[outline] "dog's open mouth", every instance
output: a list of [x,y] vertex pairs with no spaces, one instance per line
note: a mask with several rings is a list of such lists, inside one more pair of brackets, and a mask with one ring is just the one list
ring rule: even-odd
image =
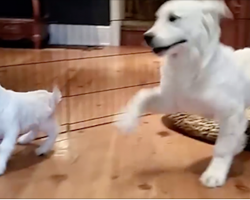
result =
[[175,46],[179,44],[187,42],[187,40],[181,40],[179,41],[174,43],[168,46],[159,47],[155,48],[153,48],[154,53],[158,54],[164,51],[166,51]]

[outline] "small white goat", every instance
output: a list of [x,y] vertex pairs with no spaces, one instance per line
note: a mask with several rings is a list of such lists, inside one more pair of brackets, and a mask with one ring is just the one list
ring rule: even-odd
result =
[[36,138],[39,131],[44,132],[49,136],[45,141],[40,147],[36,149],[36,154],[39,155],[45,154],[51,150],[57,137],[58,133],[58,126],[54,116],[54,112],[57,104],[61,101],[61,94],[60,90],[56,87],[54,88],[52,93],[45,90],[40,90],[28,92],[15,92],[11,90],[7,90],[0,85],[0,124],[1,122],[0,130],[0,134],[3,139],[0,145],[0,175],[2,175],[5,171],[8,160],[15,146],[17,138],[20,134],[24,134],[18,140],[18,144],[25,144],[29,143]]

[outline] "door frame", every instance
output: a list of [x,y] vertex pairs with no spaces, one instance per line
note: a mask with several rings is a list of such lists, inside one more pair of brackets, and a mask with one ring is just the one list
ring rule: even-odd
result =
[[110,46],[120,46],[121,42],[121,32],[122,20],[124,19],[125,7],[125,0],[110,0]]

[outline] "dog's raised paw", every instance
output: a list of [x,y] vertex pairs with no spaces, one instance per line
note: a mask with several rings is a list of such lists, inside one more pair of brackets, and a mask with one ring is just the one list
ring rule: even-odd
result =
[[201,175],[200,179],[201,183],[205,186],[211,188],[219,187],[224,185],[226,180],[226,176],[221,172],[219,171],[221,170],[214,171],[216,170],[207,170]]
[[26,136],[28,135],[23,135],[19,137],[17,141],[18,144],[23,145],[29,144],[29,143],[33,140],[28,137]]
[[42,156],[46,155],[47,151],[40,147],[36,149],[35,152],[37,156]]
[[6,169],[6,164],[2,163],[1,165],[0,163],[0,176],[1,176],[5,173]]
[[114,119],[115,123],[114,123],[117,128],[123,133],[129,133],[133,132],[138,124],[138,118],[133,116],[128,113],[124,113],[124,114],[119,115]]

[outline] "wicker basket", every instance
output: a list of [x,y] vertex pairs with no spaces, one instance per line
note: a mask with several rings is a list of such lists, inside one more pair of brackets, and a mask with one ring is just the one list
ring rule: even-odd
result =
[[[178,114],[173,114],[164,116],[162,119],[163,124],[169,128],[187,136],[212,144],[214,144],[217,138],[219,131],[219,126],[215,121],[207,119],[197,115],[194,115],[182,113],[176,113]],[[246,129],[246,134],[250,136],[250,122],[247,131]],[[250,150],[250,142],[249,139],[247,145],[245,149]],[[248,110],[247,113],[248,119],[250,119],[250,110]]]

